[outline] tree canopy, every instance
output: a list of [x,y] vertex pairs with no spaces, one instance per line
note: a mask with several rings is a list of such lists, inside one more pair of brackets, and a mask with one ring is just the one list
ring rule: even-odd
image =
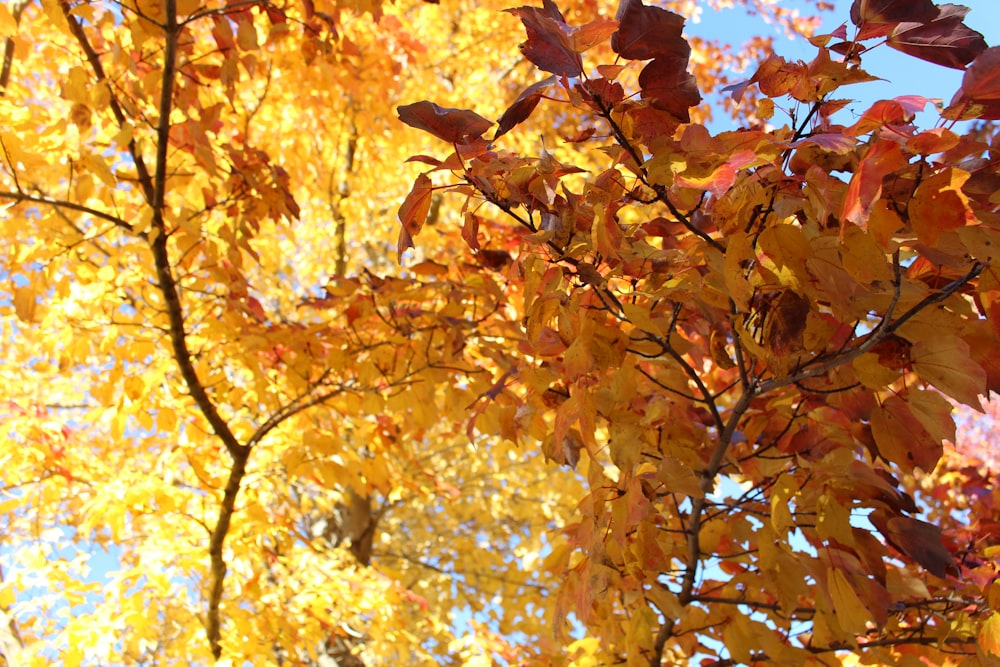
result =
[[[732,2],[564,2],[511,8],[499,2],[248,2],[20,0],[0,7],[0,174],[4,428],[0,445],[0,514],[3,518],[0,649],[7,664],[466,665],[1000,664],[1000,599],[994,590],[999,512],[984,421],[955,424],[956,405],[975,411],[1000,384],[1000,282],[992,265],[1000,225],[999,50],[964,24],[965,8],[926,1],[856,0],[836,32],[814,36],[817,22],[767,0],[740,3],[815,47],[811,61],[789,61],[764,37],[737,49],[695,32],[685,19]],[[936,104],[903,92],[845,120],[852,89],[882,74],[864,69],[871,48],[890,48],[965,74],[934,128],[916,127],[915,114]],[[731,117],[732,130],[706,127],[711,118]]]

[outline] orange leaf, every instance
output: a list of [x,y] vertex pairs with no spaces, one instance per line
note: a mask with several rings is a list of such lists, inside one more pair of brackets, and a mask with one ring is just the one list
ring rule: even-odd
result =
[[913,367],[922,379],[953,398],[977,410],[982,410],[978,395],[986,393],[986,372],[980,365],[971,359],[969,346],[966,342],[955,336],[938,336],[916,342],[911,351]]
[[870,419],[871,430],[880,454],[885,459],[895,463],[908,472],[916,466],[928,472],[934,469],[943,452],[941,441],[933,437],[913,413],[908,403],[900,396],[892,396],[873,409]]
[[977,646],[980,652],[983,664],[993,667],[1000,664],[1000,614],[994,613],[983,623],[977,638]]
[[430,210],[433,188],[430,178],[424,174],[420,174],[415,181],[411,190],[400,207],[398,214],[402,227],[397,245],[398,261],[406,249],[414,247],[412,239],[418,234],[427,218]]
[[976,217],[970,208],[968,198],[961,189],[970,176],[968,172],[952,168],[947,168],[925,180],[917,187],[909,207],[912,224],[920,240],[929,245],[936,245],[942,232],[962,227],[976,222]]

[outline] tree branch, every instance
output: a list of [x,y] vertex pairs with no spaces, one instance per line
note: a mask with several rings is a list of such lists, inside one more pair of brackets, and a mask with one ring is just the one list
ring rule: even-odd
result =
[[[976,262],[966,274],[950,283],[937,292],[928,296],[894,320],[890,321],[891,311],[887,311],[886,316],[858,345],[828,357],[822,363],[802,370],[789,376],[761,382],[756,393],[763,394],[791,384],[795,384],[812,377],[823,375],[842,365],[850,362],[869,351],[902,327],[905,323],[930,306],[944,301],[978,276],[985,268],[984,264]],[[894,296],[893,306],[898,298]]]
[[113,215],[74,202],[54,199],[46,196],[35,195],[19,192],[0,191],[0,198],[13,200],[19,202],[27,202],[72,210],[85,213],[99,219],[107,221],[128,232],[134,233],[133,225]]

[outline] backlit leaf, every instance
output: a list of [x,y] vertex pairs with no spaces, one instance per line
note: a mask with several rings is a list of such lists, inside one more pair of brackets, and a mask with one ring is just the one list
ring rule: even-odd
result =
[[480,137],[493,123],[472,111],[440,107],[428,100],[397,107],[399,120],[414,128],[423,130],[449,143],[464,143]]
[[498,126],[493,138],[493,141],[510,131],[514,127],[528,118],[547,90],[555,84],[556,77],[552,76],[533,84],[524,90],[505,112],[497,122]]
[[680,15],[656,6],[645,5],[641,0],[621,0],[616,17],[619,23],[618,31],[611,38],[611,48],[623,58],[642,60],[658,58],[680,58],[686,61],[691,51],[689,44],[682,36],[685,20]]
[[911,354],[914,369],[919,374],[921,379],[973,409],[981,410],[979,396],[986,393],[986,374],[981,365],[971,359],[969,345],[957,336],[941,335],[914,343]]
[[933,63],[956,69],[963,69],[989,47],[982,35],[965,25],[962,21],[969,9],[960,5],[946,4],[940,6],[938,15],[932,20],[925,22],[905,22],[898,25],[891,31],[887,39],[888,45],[895,49]]

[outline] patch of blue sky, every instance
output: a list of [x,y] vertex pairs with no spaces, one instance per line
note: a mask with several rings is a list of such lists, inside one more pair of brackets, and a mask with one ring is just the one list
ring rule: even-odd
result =
[[[940,100],[947,105],[961,84],[963,72],[926,62],[895,50],[872,39],[865,45],[876,46],[862,55],[862,68],[881,80],[845,86],[837,92],[837,97],[851,97],[854,101],[841,112],[840,122],[851,123],[876,101],[906,95],[913,95]],[[809,61],[817,55],[817,48],[803,38],[789,39],[778,26],[765,24],[762,20],[748,19],[743,8],[735,7],[731,9],[703,12],[697,23],[688,23],[685,33],[707,39],[714,39],[737,46],[757,35],[773,36],[775,53],[788,59]],[[970,10],[965,19],[966,25],[982,34],[990,46],[1000,44],[1000,3],[996,0],[955,0],[955,4],[965,5]],[[822,25],[816,34],[829,34],[846,22],[849,38],[854,32],[849,16],[852,0],[833,0],[835,8],[822,14]],[[938,112],[930,106],[916,118],[919,128],[933,127],[939,120]],[[805,15],[809,10],[804,2],[783,2],[780,4],[799,9]],[[781,122],[776,114],[774,123]]]

